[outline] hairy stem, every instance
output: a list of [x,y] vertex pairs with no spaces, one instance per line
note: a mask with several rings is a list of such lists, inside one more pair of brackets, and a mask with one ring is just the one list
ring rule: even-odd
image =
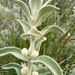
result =
[[32,36],[30,39],[30,43],[29,52],[29,58],[31,55],[32,51],[34,51],[34,48],[35,40]]
[[28,64],[28,74],[26,75],[31,75],[32,69],[32,65],[34,64],[29,61]]
[[35,40],[34,37],[30,37],[30,44],[29,51],[29,55],[28,68],[28,74],[26,75],[31,75],[32,70],[32,66],[34,64],[30,62],[31,58],[31,54],[34,49]]

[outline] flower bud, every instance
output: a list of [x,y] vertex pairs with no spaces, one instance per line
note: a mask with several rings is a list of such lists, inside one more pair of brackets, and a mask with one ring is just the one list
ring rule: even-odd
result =
[[28,72],[28,68],[27,67],[23,67],[21,70],[21,73],[24,75],[26,75]]
[[31,58],[36,58],[39,54],[39,52],[37,51],[33,51],[31,54]]
[[27,56],[28,54],[28,50],[25,48],[24,47],[21,51],[22,55]]
[[35,71],[31,73],[33,74],[31,75],[39,75],[37,71]]
[[35,16],[31,16],[32,23],[34,26],[35,22]]

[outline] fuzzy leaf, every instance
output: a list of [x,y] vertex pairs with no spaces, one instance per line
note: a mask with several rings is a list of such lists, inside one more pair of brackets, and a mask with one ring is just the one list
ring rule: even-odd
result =
[[61,31],[59,32],[65,33],[65,31],[61,28],[59,26],[53,25],[51,26],[47,26],[41,30],[42,35],[45,35],[50,32],[55,31]]
[[38,52],[39,51],[42,43],[44,41],[48,38],[45,37],[40,37],[42,38],[37,39],[35,43],[35,48]]
[[44,55],[38,57],[34,60],[31,60],[31,62],[36,63],[42,63],[49,68],[50,71],[55,75],[63,75],[63,72],[59,65],[55,60],[48,56]]
[[48,4],[52,2],[52,0],[49,0],[45,2],[42,7],[47,5]]
[[52,5],[47,5],[43,7],[39,10],[38,15],[36,19],[36,26],[40,25],[50,14],[50,12],[57,9],[58,10],[60,9]]
[[38,11],[40,8],[43,2],[43,0],[29,0],[29,4],[31,9],[32,15],[35,16],[37,15]]
[[13,55],[19,59],[26,61],[28,61],[28,59],[24,57],[21,53],[21,49],[16,47],[3,47],[5,48],[1,48],[0,51],[0,56],[4,56],[8,54],[12,54]]
[[30,19],[30,12],[28,7],[23,1],[19,0],[14,0],[14,2],[20,6],[23,10],[27,18]]
[[29,31],[31,27],[30,26],[26,21],[22,20],[17,20],[21,25],[23,29],[23,30],[25,33]]
[[38,36],[33,34],[27,33],[25,35],[25,33],[21,35],[21,38],[25,40],[29,39],[31,35],[32,36],[35,37],[36,36]]
[[15,69],[17,74],[18,75],[22,75],[20,71],[21,71],[22,66],[16,63],[12,63],[14,62],[7,64],[2,66],[2,69]]
[[29,32],[30,33],[35,35],[42,36],[42,33],[34,27],[33,26]]
[[30,36],[37,37],[38,36],[42,36],[41,32],[35,28],[33,26],[30,30],[30,31],[27,32],[29,33],[25,33],[21,35],[21,38],[25,40],[30,38]]

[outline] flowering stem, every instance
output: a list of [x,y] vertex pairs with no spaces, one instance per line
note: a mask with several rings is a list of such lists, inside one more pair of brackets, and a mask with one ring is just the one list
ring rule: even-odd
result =
[[30,37],[30,42],[29,53],[29,57],[30,57],[32,52],[34,49],[34,45],[35,41],[33,40],[36,40],[32,37]]
[[33,63],[29,62],[31,61],[29,59],[28,66],[28,74],[26,75],[31,75],[32,67]]
[[32,67],[33,63],[30,62],[31,58],[31,56],[30,58],[31,54],[34,49],[34,45],[35,41],[33,40],[36,40],[32,37],[30,37],[30,44],[29,51],[29,55],[28,68],[28,74],[26,75],[31,75]]

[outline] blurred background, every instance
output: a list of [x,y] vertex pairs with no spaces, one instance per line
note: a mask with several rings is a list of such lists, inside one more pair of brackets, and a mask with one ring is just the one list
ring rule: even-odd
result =
[[[41,45],[40,55],[47,55],[53,58],[59,63],[63,70],[64,74],[65,75],[75,75],[75,0],[52,0],[51,4],[57,6],[55,7],[59,7],[61,9],[58,11],[53,11],[50,15],[42,24],[43,25],[37,28],[40,30],[46,26],[51,25],[57,25],[59,26],[67,32],[64,35],[59,32],[56,31],[56,32],[49,33],[46,35],[47,39],[44,43],[43,41],[42,47]],[[29,41],[27,40],[25,41],[20,38],[20,36],[23,32],[22,28],[19,23],[15,21],[15,19],[19,19],[26,20],[25,17],[25,16],[21,8],[14,3],[13,0],[0,0],[0,48],[9,46],[13,46],[21,48],[25,48],[24,47],[28,48],[29,44]],[[1,69],[1,66],[10,62],[14,62],[21,63],[22,61],[16,58],[11,55],[6,55],[8,56],[0,57],[0,75],[16,75],[16,74],[15,70],[5,70]],[[27,5],[28,5],[28,0],[23,0]],[[47,0],[43,0],[45,1]],[[52,75],[51,73],[50,75]]]

